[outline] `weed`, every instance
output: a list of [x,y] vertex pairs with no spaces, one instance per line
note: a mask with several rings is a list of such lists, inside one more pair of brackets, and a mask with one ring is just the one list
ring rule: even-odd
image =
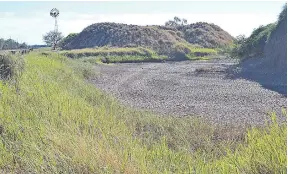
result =
[[19,76],[24,69],[24,60],[18,55],[5,54],[1,55],[0,53],[0,79],[10,79],[13,77],[17,78],[15,77]]

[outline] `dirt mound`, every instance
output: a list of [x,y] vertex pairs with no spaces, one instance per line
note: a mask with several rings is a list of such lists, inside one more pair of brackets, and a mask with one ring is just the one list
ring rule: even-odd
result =
[[210,24],[205,22],[198,22],[196,23],[177,27],[178,30],[183,32],[184,34],[184,39],[190,43],[194,44],[198,44],[204,47],[207,47],[212,48],[224,46],[232,43],[234,38],[227,32],[222,29],[218,26],[214,24]]
[[62,42],[62,49],[76,49],[106,46],[115,46],[119,47],[136,46],[142,46],[151,48],[159,52],[163,53],[168,52],[172,45],[179,42],[184,43],[190,43],[199,45],[204,47],[208,47],[215,48],[213,47],[223,46],[232,42],[233,38],[232,36],[218,26],[211,24],[200,22],[198,23],[174,27],[156,26],[142,26],[132,25],[113,23],[99,23],[93,24],[84,29],[82,32],[76,35],[73,35],[73,39],[69,38],[66,42]]
[[188,42],[192,44],[200,45],[200,46],[208,48],[214,48],[224,46],[232,43],[234,39],[229,33],[223,30],[223,29],[216,25],[211,23],[201,22],[191,24],[187,25],[179,25],[174,27],[168,26],[156,26],[160,29],[171,31],[172,30],[176,32],[177,32],[177,34],[183,38]]
[[71,41],[67,44],[64,43],[63,49],[75,49],[86,48],[108,46],[125,47],[147,46],[152,48],[155,50],[163,50],[167,47],[171,47],[174,44],[178,42],[185,42],[185,40],[177,35],[175,31],[170,31],[160,30],[155,27],[151,26],[142,26],[122,24],[110,23],[98,23],[91,25],[86,28],[80,33]]

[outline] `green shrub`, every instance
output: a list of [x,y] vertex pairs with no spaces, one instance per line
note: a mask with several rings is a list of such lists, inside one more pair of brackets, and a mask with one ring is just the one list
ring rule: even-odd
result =
[[183,44],[177,44],[173,46],[169,56],[174,60],[187,60],[188,58],[188,54],[192,53],[191,52],[190,48],[187,45]]
[[247,38],[243,38],[242,36],[237,38],[235,42],[234,41],[234,46],[231,52],[231,56],[234,57],[242,58],[243,59],[251,57],[256,57],[263,56],[264,52],[265,45],[267,41],[269,38],[271,32],[275,29],[276,25],[276,24],[272,23],[274,24],[269,24],[265,26],[261,26],[257,28],[252,32],[251,36]]
[[16,77],[20,75],[24,68],[24,62],[23,58],[18,55],[5,54],[1,55],[0,53],[0,79],[4,79],[5,80],[10,79],[14,77],[16,78]]
[[204,48],[200,46],[196,45],[186,44],[182,43],[178,43],[173,46],[169,55],[169,57],[173,60],[192,60],[192,59],[204,57],[213,55],[217,54],[217,51],[214,49],[208,48]]
[[70,45],[68,44],[74,40],[72,39],[75,39],[78,35],[78,33],[70,33],[69,35],[64,38],[60,41],[59,46],[60,47],[64,49],[67,49],[67,45]]
[[287,3],[285,3],[285,4],[282,11],[281,12],[278,17],[278,25],[281,21],[286,20],[287,20]]

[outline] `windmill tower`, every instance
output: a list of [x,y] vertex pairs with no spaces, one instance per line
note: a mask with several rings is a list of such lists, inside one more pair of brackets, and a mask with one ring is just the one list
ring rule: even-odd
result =
[[[58,25],[57,18],[59,15],[59,10],[55,8],[53,8],[50,12],[50,16],[54,18],[55,21],[54,30],[55,35],[57,36],[58,30]],[[54,42],[52,46],[53,50],[57,49],[56,48],[56,43]]]

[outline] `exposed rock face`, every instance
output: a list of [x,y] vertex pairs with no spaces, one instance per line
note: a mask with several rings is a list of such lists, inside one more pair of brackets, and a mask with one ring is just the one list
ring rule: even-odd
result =
[[270,37],[265,47],[264,52],[265,58],[267,62],[267,66],[271,68],[273,71],[277,72],[281,72],[281,74],[286,75],[287,69],[287,16],[285,15],[283,19],[279,21],[277,25],[275,30],[271,33]]
[[97,46],[99,47],[108,45],[121,47],[126,46],[144,46],[152,48],[159,52],[164,52],[168,50],[172,45],[178,42],[189,42],[193,44],[197,44],[206,47],[215,47],[222,46],[229,43],[233,42],[233,37],[225,31],[220,28],[220,27],[213,24],[203,23],[198,23],[182,26],[175,27],[155,26],[142,26],[122,24],[112,23],[97,23],[91,25],[87,27],[80,33],[71,41],[62,44],[63,49],[70,49],[89,48]]
[[287,16],[285,8],[282,13],[282,18],[280,18],[277,24],[275,29],[271,33],[269,39],[268,39],[264,48],[264,55],[259,58],[253,58],[245,60],[241,65],[242,70],[241,75],[242,77],[259,82],[263,86],[281,93],[287,95]]

